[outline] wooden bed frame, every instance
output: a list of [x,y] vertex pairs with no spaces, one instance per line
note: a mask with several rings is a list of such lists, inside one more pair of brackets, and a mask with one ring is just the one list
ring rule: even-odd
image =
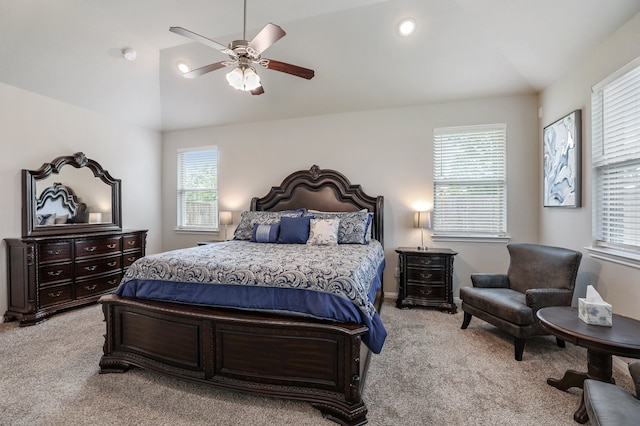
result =
[[[101,373],[124,372],[133,365],[209,385],[265,396],[279,397],[309,402],[326,417],[344,425],[361,425],[367,423],[367,409],[362,398],[371,352],[361,341],[361,337],[367,330],[367,326],[304,318],[136,299],[108,295],[101,298],[106,324],[104,352],[100,362]],[[278,211],[304,207],[324,211],[354,211],[365,209],[373,212],[372,237],[383,242],[383,196],[371,197],[364,193],[359,185],[351,185],[347,178],[337,171],[320,168],[314,165],[310,170],[294,172],[264,197],[251,199],[251,210]],[[376,308],[380,310],[384,295],[381,288],[376,299]]]

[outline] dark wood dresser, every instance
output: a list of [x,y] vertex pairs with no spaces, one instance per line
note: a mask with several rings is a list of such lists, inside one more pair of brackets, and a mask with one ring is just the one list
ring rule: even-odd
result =
[[456,313],[457,309],[453,299],[452,288],[454,256],[458,253],[448,248],[431,248],[424,250],[408,247],[401,247],[395,250],[399,255],[399,275],[400,279],[398,297],[396,304],[398,308],[415,306],[436,307],[451,313]]
[[147,230],[120,230],[114,231],[6,239],[9,299],[9,307],[4,320],[19,319],[21,326],[37,324],[60,310],[85,305],[96,301],[102,295],[113,291],[118,285],[126,269],[137,259],[145,255],[146,238]]

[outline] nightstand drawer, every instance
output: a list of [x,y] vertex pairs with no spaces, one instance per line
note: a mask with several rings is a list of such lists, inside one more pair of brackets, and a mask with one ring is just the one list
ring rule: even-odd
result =
[[425,256],[407,255],[407,267],[415,267],[438,268],[446,268],[446,257],[438,255],[433,255],[426,257]]
[[447,296],[445,286],[416,285],[408,284],[407,287],[407,296],[416,298],[434,300],[446,300]]
[[409,282],[430,283],[444,283],[445,273],[444,269],[413,268],[409,267],[406,272],[407,272],[407,279]]

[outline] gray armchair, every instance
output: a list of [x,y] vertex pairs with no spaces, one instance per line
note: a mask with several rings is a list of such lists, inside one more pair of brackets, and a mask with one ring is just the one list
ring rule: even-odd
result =
[[629,370],[635,386],[636,395],[635,397],[625,389],[614,384],[588,379],[584,381],[584,401],[591,425],[596,426],[603,426],[608,425],[617,426],[638,425],[640,422],[640,390],[640,361],[635,361],[629,364]]
[[[506,274],[471,274],[472,287],[460,287],[460,296],[464,313],[462,329],[467,329],[473,315],[495,326],[514,337],[515,360],[521,361],[526,339],[533,336],[548,334],[541,326],[535,314],[540,308],[550,306],[571,306],[576,278],[582,254],[570,249],[523,243],[507,245],[510,256],[510,264]],[[565,347],[564,341],[557,339],[558,346]]]

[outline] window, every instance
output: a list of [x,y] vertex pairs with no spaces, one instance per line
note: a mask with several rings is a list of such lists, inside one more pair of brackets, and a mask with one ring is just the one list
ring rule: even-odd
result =
[[502,237],[506,235],[506,124],[501,124],[434,129],[434,222],[433,226],[434,236],[442,235],[471,237],[476,236]]
[[595,246],[640,252],[640,58],[612,75],[594,87],[592,95],[592,160],[594,188],[593,219],[593,237]]
[[218,228],[218,214],[217,173],[218,151],[215,145],[196,149],[186,149],[178,151],[177,204],[178,208],[177,223],[178,229],[189,230],[212,230]]

